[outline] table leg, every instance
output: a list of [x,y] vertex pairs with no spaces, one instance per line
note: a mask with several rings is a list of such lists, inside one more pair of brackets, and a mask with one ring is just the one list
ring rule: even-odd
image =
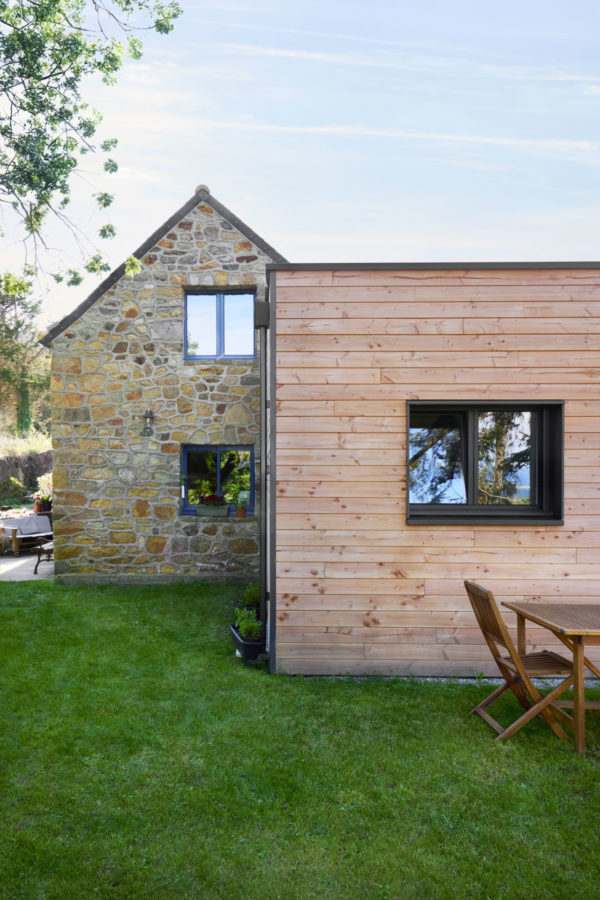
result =
[[519,655],[526,655],[526,626],[525,617],[517,613],[517,648]]
[[582,636],[575,636],[573,641],[574,693],[574,707],[575,751],[581,754],[585,754],[585,707],[584,684],[584,645]]

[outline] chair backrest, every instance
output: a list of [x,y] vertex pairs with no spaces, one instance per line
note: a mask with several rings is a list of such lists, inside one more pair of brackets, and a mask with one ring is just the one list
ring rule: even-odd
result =
[[516,649],[498,609],[493,593],[474,582],[465,580],[464,584],[476,618],[484,636],[494,656],[499,654],[494,644],[499,643],[507,650],[512,657],[516,656]]

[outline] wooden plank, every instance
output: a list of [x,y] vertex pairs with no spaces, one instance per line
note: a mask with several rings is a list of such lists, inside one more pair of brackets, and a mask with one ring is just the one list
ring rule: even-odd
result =
[[306,400],[279,400],[276,405],[277,415],[286,416],[302,416],[308,414],[312,417],[329,417],[334,415],[334,401],[330,400],[317,400],[311,398]]
[[277,637],[278,646],[289,643],[309,642],[314,645],[326,644],[334,640],[336,644],[353,643],[363,643],[368,638],[370,642],[391,642],[395,644],[403,644],[417,642],[421,644],[437,644],[438,630],[431,628],[379,628],[327,626],[324,630],[318,626],[289,626],[280,623],[278,630]]
[[[404,351],[324,351],[308,350],[304,352],[296,351],[277,351],[277,368],[295,368],[350,367],[359,368],[396,367],[412,363],[423,366],[438,366],[447,367],[449,362],[447,350],[414,349]],[[528,365],[528,358],[539,360],[530,364],[545,367],[551,364],[551,356],[555,359],[557,365],[569,366],[569,359],[573,365],[577,354],[539,351],[493,350],[470,351],[466,347],[463,351],[455,350],[452,355],[452,363],[456,366],[475,366],[480,367],[500,365]],[[582,364],[581,354],[586,353],[590,358],[590,364],[600,367],[600,354],[593,351],[584,351],[580,349],[579,353],[578,366]]]
[[[283,578],[278,581],[277,590],[279,594],[319,594],[323,596],[336,595],[370,595],[375,596],[380,594],[391,595],[415,594],[423,592],[425,583],[423,578],[419,579],[401,579],[394,581],[389,580],[378,582],[371,579],[301,579]],[[464,587],[460,585],[462,589],[459,593],[464,592]],[[330,624],[342,624],[334,622]]]
[[307,481],[319,480],[321,482],[358,482],[364,483],[391,482],[397,482],[405,478],[406,466],[388,466],[381,461],[378,466],[361,465],[359,474],[354,466],[316,465],[292,466],[279,464],[277,467],[278,483],[283,484],[301,484]]
[[315,368],[303,370],[283,369],[277,371],[277,379],[279,383],[327,384],[331,383],[344,384],[359,383],[364,385],[369,384],[376,384],[380,382],[380,374],[379,369],[360,369],[332,367],[328,368]]
[[277,512],[278,529],[339,530],[343,527],[350,531],[389,530],[397,533],[401,531],[405,525],[405,517],[400,514],[393,515],[349,514],[343,512],[325,514],[301,513]]
[[[432,547],[436,546],[465,548],[474,545],[474,530],[455,528],[429,529],[417,527],[399,531],[393,530],[386,531],[382,530],[359,531],[336,529],[338,530],[294,530],[277,528],[277,552],[288,547],[319,547],[323,546],[377,548]],[[600,533],[597,533],[598,544],[577,544],[577,546],[600,546]]]
[[[437,269],[409,270],[389,269],[355,269],[331,270],[334,287],[350,285],[357,286],[381,285],[388,287],[399,285],[405,286],[430,285],[509,285],[590,284],[596,287],[600,284],[600,270],[591,268],[581,269],[546,269],[542,268],[530,269],[509,269],[505,268],[473,269],[466,268],[447,270]],[[289,283],[282,279],[282,284]]]
[[[398,579],[409,579],[428,578],[430,573],[427,564],[414,564],[401,561],[397,563],[325,562],[325,579],[327,583],[336,579],[374,579],[393,582]],[[475,562],[448,564],[443,565],[444,576],[449,579],[456,579],[460,581],[464,579],[481,580],[499,579],[506,575],[507,565],[505,561],[496,564]],[[582,565],[564,566],[559,563],[535,563],[535,573],[537,578],[560,578],[572,581],[600,577],[600,562],[595,565]],[[532,567],[529,563],[515,563],[511,562],[510,569],[512,577],[526,579],[531,575]]]
[[278,495],[276,499],[277,515],[292,513],[315,515],[320,513],[329,514],[360,515],[364,513],[374,516],[379,513],[386,515],[397,513],[404,514],[406,509],[406,502],[404,497],[372,497],[368,499],[361,497],[324,497],[320,496],[300,497]]
[[390,478],[386,479],[382,477],[380,481],[370,482],[356,479],[348,482],[326,480],[322,481],[292,481],[288,483],[279,480],[276,487],[277,496],[282,496],[300,498],[321,497],[326,498],[338,498],[343,501],[352,498],[388,498],[404,496],[406,489],[405,484]]
[[[310,433],[314,434],[323,433],[360,433],[399,432],[404,430],[406,422],[405,407],[401,416],[387,415],[362,415],[356,416],[340,415],[334,415],[315,417],[306,414],[302,415],[287,411],[287,401],[280,401],[278,405],[278,416],[280,404],[282,409],[281,415],[278,419],[278,433]],[[307,401],[307,413],[311,402]],[[333,400],[332,406],[336,405]]]
[[474,539],[475,547],[495,547],[505,549],[509,552],[514,548],[534,548],[543,545],[553,547],[571,546],[576,547],[595,547],[600,548],[600,531],[583,530],[577,531],[568,530],[562,526],[555,529],[529,531],[525,529],[516,530],[482,529],[475,532]]
[[600,334],[600,318],[589,316],[578,318],[548,318],[539,316],[534,318],[513,318],[502,315],[492,318],[472,318],[464,320],[464,334],[526,334],[538,336],[545,335],[540,343],[544,344],[546,334]]
[[[386,676],[428,676],[443,675],[449,677],[474,677],[473,667],[461,661],[440,660],[436,661],[422,660],[393,661],[372,659],[352,660],[335,660],[302,658],[286,659],[284,654],[278,654],[276,670],[279,673],[313,675],[343,674],[361,676],[371,675]],[[479,665],[477,670],[485,676],[496,677],[498,671],[493,661]]]
[[278,318],[290,315],[294,317],[338,316],[351,318],[372,316],[374,308],[378,312],[383,307],[387,316],[402,316],[402,309],[410,308],[414,317],[425,318],[431,316],[433,305],[440,317],[485,317],[503,314],[509,317],[526,316],[598,316],[597,304],[600,300],[600,284],[490,284],[483,286],[458,284],[418,286],[389,285],[355,286],[351,285],[290,287],[277,285]]
[[277,622],[296,626],[308,625],[358,626],[369,627],[369,622],[375,627],[424,627],[427,623],[434,629],[440,627],[459,627],[463,625],[473,627],[473,610],[461,612],[435,611],[409,611],[379,610],[375,613],[349,609],[319,610],[290,610],[277,612]]
[[[374,466],[383,464],[381,451],[372,449],[330,449],[314,448],[282,449],[277,454],[278,462],[284,465],[331,465]],[[406,453],[400,448],[395,450],[386,450],[385,462],[392,466],[406,466]],[[358,470],[356,477],[361,477]]]
[[403,352],[415,350],[439,352],[443,351],[450,354],[468,351],[480,352],[527,351],[600,351],[600,334],[585,333],[571,334],[491,334],[376,334],[366,333],[333,335],[305,334],[277,335],[277,352],[283,356],[290,352],[303,354],[310,353],[315,355],[335,349],[341,354],[372,351],[391,352]]
[[[506,564],[507,548],[480,548],[455,546],[450,548],[398,547],[380,548],[376,546],[364,547],[360,546],[348,547],[323,543],[321,547],[310,548],[302,547],[278,547],[277,558],[280,562],[302,561],[329,562],[368,562],[378,567],[382,562],[403,566],[407,563],[438,564],[446,568],[447,564],[467,563],[481,565]],[[583,552],[596,553],[596,559],[600,565],[600,559],[598,551],[578,549],[574,547],[560,548],[554,546],[541,548],[523,547],[510,547],[511,565],[547,563],[571,566],[578,562],[583,562],[579,555]],[[587,559],[591,564],[595,559]]]
[[[575,384],[592,382],[597,383],[600,378],[600,368],[539,368],[535,367],[521,368],[513,367],[455,368],[449,358],[447,369],[415,367],[406,365],[400,368],[386,368],[379,370],[382,383],[407,384],[439,383],[446,384],[451,382],[456,385],[472,383],[478,384],[555,383],[562,385],[569,383]],[[586,407],[599,401],[569,401],[573,408],[572,415],[582,414],[581,409],[585,411]],[[313,370],[306,370],[308,375]]]
[[[529,577],[524,585],[522,573],[514,573],[512,580],[504,572],[504,577],[491,575],[485,579],[485,586],[494,592],[497,600],[509,599],[508,595],[515,593],[515,580],[520,581],[528,600],[550,600],[556,597],[566,600],[571,597],[574,602],[583,602],[586,597],[592,600],[598,601],[600,591],[598,577],[586,580],[579,579],[575,580],[567,577],[548,578],[539,577],[537,566],[535,572],[536,577]],[[430,595],[441,594],[446,595],[448,591],[448,579],[428,578],[425,581],[425,594]],[[457,579],[457,588],[464,588],[461,581]],[[513,576],[512,566],[509,574]]]
[[[440,319],[428,319],[408,317],[408,309],[405,318],[338,318],[285,318],[277,324],[278,343],[279,336],[300,335],[317,335],[333,337],[340,335],[403,335],[426,334],[463,334],[463,322],[462,318]],[[582,320],[572,320],[580,323],[580,331]]]
[[317,447],[322,451],[333,449],[342,449],[357,450],[379,448],[381,456],[381,450],[388,450],[395,451],[404,440],[400,441],[400,432],[348,433],[344,432],[332,433],[314,432],[306,433],[278,431],[276,441],[278,449],[298,450]]
[[298,270],[294,271],[281,271],[276,273],[276,294],[279,295],[280,289],[287,286],[296,288],[332,286],[333,282],[332,272],[327,270]]

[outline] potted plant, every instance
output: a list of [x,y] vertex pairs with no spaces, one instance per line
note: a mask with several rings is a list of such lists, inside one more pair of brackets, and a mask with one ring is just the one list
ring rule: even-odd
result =
[[230,626],[233,644],[236,651],[236,656],[245,660],[255,661],[264,649],[262,622],[257,617],[256,610],[240,607],[233,610],[236,618],[235,624]]
[[254,582],[246,585],[243,590],[241,596],[242,603],[246,609],[251,609],[258,610],[260,605],[260,586],[259,582]]
[[53,487],[52,472],[41,475],[37,480],[38,490],[34,495],[34,513],[36,503],[41,503],[41,511],[46,512],[50,512],[52,508],[52,501]]
[[43,508],[42,496],[40,491],[38,491],[33,494],[33,510],[34,514],[38,514],[42,512]]
[[228,490],[228,494],[232,503],[235,505],[235,513],[236,517],[245,517],[246,513],[246,499],[247,491],[238,483],[232,485]]
[[227,516],[229,511],[229,505],[223,496],[213,494],[211,495],[205,495],[201,497],[200,503],[197,507],[197,514],[203,516]]

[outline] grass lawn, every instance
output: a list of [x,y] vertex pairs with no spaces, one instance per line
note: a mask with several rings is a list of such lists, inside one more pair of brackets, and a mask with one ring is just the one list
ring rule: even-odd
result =
[[[41,581],[0,584],[1,748],[0,897],[12,898],[112,898],[435,898],[597,898],[600,893],[600,714],[588,715],[588,756],[581,758],[536,720],[505,744],[496,742],[491,728],[467,711],[490,690],[488,685],[390,680],[333,680],[270,676],[264,669],[247,667],[234,657],[227,628],[236,588],[186,585],[139,588],[70,588]],[[512,699],[506,698],[505,714],[513,716]]]

